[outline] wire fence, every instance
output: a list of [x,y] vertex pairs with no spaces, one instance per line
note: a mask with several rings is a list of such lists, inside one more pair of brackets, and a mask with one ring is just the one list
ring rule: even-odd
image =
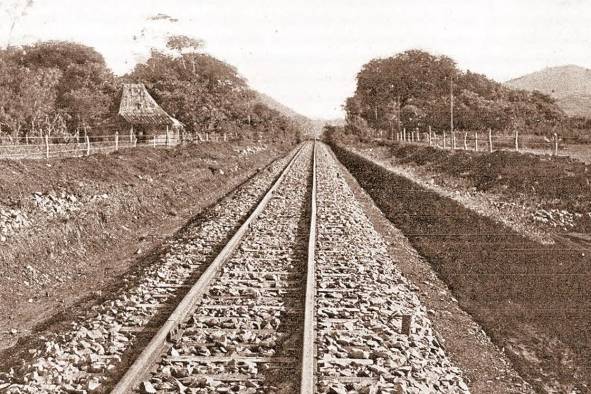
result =
[[69,135],[57,136],[41,136],[0,139],[0,159],[11,159],[15,160],[28,159],[50,159],[88,156],[99,153],[111,153],[121,149],[138,148],[166,148],[175,146],[182,143],[215,142],[229,141],[238,138],[237,133],[225,134],[219,134],[199,133],[188,135],[170,132],[156,135],[137,135],[133,133],[84,136]]
[[550,138],[542,136],[527,134],[522,136],[517,130],[512,134],[501,134],[493,133],[492,130],[484,131],[469,131],[459,130],[453,131],[445,130],[437,131],[430,128],[428,132],[422,132],[418,130],[414,130],[408,131],[404,129],[394,134],[393,139],[397,142],[428,145],[436,148],[454,150],[467,150],[488,152],[492,152],[502,150],[510,150],[544,154],[559,155],[560,151],[566,148],[567,142],[555,133]]

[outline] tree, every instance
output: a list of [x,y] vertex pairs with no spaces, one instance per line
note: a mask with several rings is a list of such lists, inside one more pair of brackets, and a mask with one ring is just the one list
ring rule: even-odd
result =
[[182,35],[175,35],[169,37],[166,44],[167,48],[175,52],[181,59],[181,63],[185,69],[186,67],[186,57],[192,65],[192,70],[194,74],[196,71],[196,67],[195,62],[196,60],[194,56],[181,56],[184,54],[188,54],[197,52],[200,49],[204,47],[205,43],[203,40],[189,37]]
[[[254,92],[249,89],[245,80],[240,76],[235,68],[206,54],[194,52],[200,47],[201,40],[194,42],[184,36],[176,36],[169,39],[169,49],[174,49],[174,53],[169,53],[153,50],[150,58],[143,64],[138,64],[131,74],[125,77],[126,80],[144,83],[154,98],[167,112],[181,121],[193,132],[205,131],[216,133],[248,129],[253,131],[269,133],[296,132],[296,126],[279,113],[256,101]],[[251,126],[247,120],[251,114]],[[184,50],[190,46],[190,51]],[[192,64],[190,68],[185,65]]]
[[[56,81],[51,82],[53,108],[50,112],[54,114],[49,119],[59,119],[59,124],[66,123],[66,127],[73,133],[81,128],[96,127],[106,122],[114,119],[119,87],[112,73],[107,67],[103,57],[95,49],[76,43],[56,41],[38,43],[20,48],[11,48],[0,54],[4,61],[17,67],[18,72],[45,75],[51,70],[59,72]],[[31,94],[31,90],[24,87],[20,93],[13,92],[18,95],[25,96]],[[23,74],[22,79],[29,78]]]
[[456,94],[454,102],[454,123],[459,128],[471,129],[490,128],[500,130],[515,127],[526,128],[531,131],[543,128],[547,130],[553,129],[565,116],[553,99],[538,92],[515,91],[472,71],[463,72],[458,70],[453,60],[445,56],[436,56],[420,50],[410,50],[388,58],[371,60],[363,66],[357,77],[357,86],[354,96],[348,99],[345,105],[347,119],[354,129],[362,133],[358,117],[362,118],[370,127],[377,130],[392,129],[394,120],[400,121],[403,127],[414,128],[430,125],[438,129],[448,129],[450,116],[450,91],[452,80]]
[[0,93],[0,123],[6,126],[12,139],[17,140],[21,134],[38,136],[43,134],[43,127],[55,112],[56,90],[61,75],[60,71],[54,68],[49,68],[41,70],[35,70],[1,61],[0,66],[0,85],[2,89]]

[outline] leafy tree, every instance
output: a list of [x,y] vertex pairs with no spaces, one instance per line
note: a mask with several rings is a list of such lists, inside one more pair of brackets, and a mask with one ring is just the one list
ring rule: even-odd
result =
[[354,96],[347,100],[345,106],[348,122],[352,128],[360,130],[359,116],[373,129],[392,129],[394,121],[400,120],[403,127],[410,128],[418,127],[423,129],[430,125],[438,129],[448,129],[450,125],[450,93],[452,85],[455,93],[454,108],[454,124],[456,128],[470,129],[491,128],[497,130],[506,130],[518,127],[524,131],[551,130],[566,117],[551,97],[538,93],[512,90],[479,74],[459,71],[453,60],[445,56],[436,56],[420,50],[410,50],[389,58],[372,60],[363,66],[357,77],[357,86]]
[[254,92],[250,90],[245,80],[240,76],[235,68],[207,54],[196,52],[202,45],[202,41],[190,39],[182,35],[169,38],[168,47],[173,53],[166,53],[154,50],[146,62],[137,66],[125,79],[131,81],[144,83],[157,102],[169,113],[186,125],[189,131],[218,133],[248,129],[252,132],[283,133],[287,131],[295,135],[297,127],[281,114],[256,101]]
[[[49,131],[56,131],[56,123],[72,132],[82,129],[96,128],[114,119],[114,114],[119,87],[113,75],[106,65],[102,56],[92,48],[72,42],[50,41],[17,48],[10,48],[0,53],[0,57],[8,67],[13,67],[15,77],[23,81],[38,81],[30,87],[23,85],[19,88],[13,87],[12,92],[17,98],[14,104],[5,103],[5,112],[35,112],[40,106],[44,106],[44,119],[56,119],[50,123],[31,120],[27,133],[38,133],[41,125]],[[15,126],[17,134],[21,128]],[[17,110],[19,105],[24,106]],[[54,76],[53,80],[48,76]],[[3,83],[8,83],[5,79]]]

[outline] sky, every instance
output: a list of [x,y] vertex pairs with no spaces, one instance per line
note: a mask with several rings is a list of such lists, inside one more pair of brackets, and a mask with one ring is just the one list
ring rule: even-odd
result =
[[151,48],[163,48],[166,35],[181,34],[205,40],[206,52],[237,67],[252,87],[273,97],[296,111],[313,118],[343,117],[342,104],[355,90],[355,77],[361,66],[373,58],[391,56],[408,49],[415,48],[452,57],[461,69],[481,73],[501,82],[547,67],[570,64],[591,68],[591,2],[584,0],[334,0],[99,0],[0,0],[0,45],[17,45],[43,40],[71,40],[95,47],[102,54],[113,71],[118,74],[130,71],[136,63],[146,59]]

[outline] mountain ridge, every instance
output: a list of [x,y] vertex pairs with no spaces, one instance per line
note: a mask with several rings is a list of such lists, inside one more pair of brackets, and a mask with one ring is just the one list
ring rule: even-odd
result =
[[506,81],[503,85],[516,89],[531,90],[536,90],[549,95],[555,99],[557,103],[565,113],[571,116],[580,116],[591,117],[591,69],[572,64],[550,67]]

